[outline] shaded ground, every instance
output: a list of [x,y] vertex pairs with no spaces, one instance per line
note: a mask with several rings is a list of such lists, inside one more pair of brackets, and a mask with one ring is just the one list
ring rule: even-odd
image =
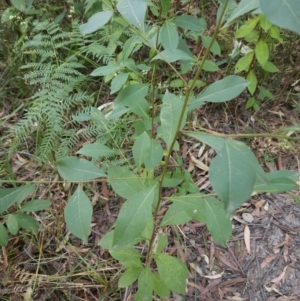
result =
[[[4,141],[3,147],[0,151],[0,158],[3,168],[0,172],[0,180],[9,178],[5,164],[11,168],[11,174],[19,181],[39,180],[46,182],[39,185],[35,194],[36,198],[50,199],[53,203],[50,210],[35,215],[40,224],[39,231],[35,234],[22,231],[17,235],[10,238],[9,245],[2,249],[0,260],[0,300],[8,300],[15,301],[24,300],[23,295],[33,293],[33,301],[52,300],[68,300],[72,301],[89,300],[133,300],[136,287],[132,286],[126,290],[119,291],[116,284],[121,273],[119,265],[111,259],[109,253],[97,246],[100,239],[114,223],[122,203],[108,187],[105,182],[97,181],[91,182],[87,189],[94,206],[93,224],[88,246],[83,246],[81,242],[68,233],[64,223],[63,209],[73,187],[60,182],[52,166],[41,166],[31,160],[33,155],[25,148],[15,154],[10,162],[6,162],[6,151],[11,141]],[[204,224],[191,222],[179,227],[167,227],[162,230],[169,234],[169,245],[164,252],[177,256],[188,264],[190,273],[185,297],[173,294],[169,301],[192,300],[280,301],[285,300],[300,300],[300,208],[293,200],[300,195],[296,190],[293,197],[287,194],[273,195],[255,195],[236,212],[233,218],[233,235],[226,249],[214,244]],[[258,112],[244,111],[248,95],[243,93],[237,100],[224,105],[212,105],[206,106],[195,112],[190,126],[196,130],[202,128],[223,133],[230,133],[272,132],[283,126],[300,124],[299,109],[299,98],[291,85],[295,83],[300,71],[295,66],[299,52],[299,44],[288,57],[284,56],[276,61],[284,76],[276,75],[268,80],[274,87],[275,100],[264,102]],[[298,144],[287,142],[279,143],[275,140],[258,139],[254,141],[247,141],[260,159],[266,170],[289,169],[299,171],[300,150]],[[190,140],[183,140],[182,146],[186,169],[192,172],[194,181],[198,186],[200,191],[210,191],[207,168],[215,153]],[[16,112],[0,130],[1,136],[19,119],[22,112]],[[2,120],[13,111],[8,100],[9,108],[4,106],[0,116]],[[252,222],[244,221],[245,213],[254,218]],[[1,187],[12,187],[12,183],[8,181]],[[284,60],[292,61],[286,68]]]

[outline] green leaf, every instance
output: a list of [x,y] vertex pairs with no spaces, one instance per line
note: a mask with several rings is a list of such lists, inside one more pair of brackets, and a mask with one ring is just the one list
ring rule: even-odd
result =
[[65,219],[67,227],[72,234],[81,239],[82,239],[85,244],[87,244],[91,225],[93,208],[91,203],[89,199],[79,185],[76,190],[69,200],[64,210]]
[[298,0],[272,0],[272,6],[268,0],[260,0],[260,7],[263,13],[270,22],[278,26],[295,32],[300,35],[300,8]]
[[[221,50],[219,45],[217,41],[215,40],[213,43],[211,48],[210,51],[211,52],[214,54],[219,55],[221,54]],[[207,36],[203,36],[201,37],[202,41],[202,42],[205,48],[208,48],[211,42],[212,38],[213,37]]]
[[168,22],[165,22],[161,29],[160,34],[160,38],[162,46],[163,44],[164,49],[176,49],[178,45],[179,41],[179,38],[176,26],[172,23],[167,21]]
[[260,103],[255,97],[251,97],[247,100],[245,108],[248,109],[253,107],[256,110],[257,105],[259,108]]
[[125,248],[113,250],[110,251],[111,256],[116,259],[124,266],[130,268],[135,268],[142,267],[142,262],[141,264],[140,258],[142,257],[141,253],[137,251],[134,247],[130,246]]
[[252,96],[256,90],[257,86],[257,79],[253,71],[254,70],[250,70],[247,76],[246,80],[250,83],[247,88],[249,92]]
[[140,274],[143,269],[142,267],[140,268],[130,268],[126,270],[120,278],[118,282],[118,287],[121,288],[125,288],[132,284],[133,283],[137,280]]
[[141,272],[138,279],[138,292],[141,299],[146,301],[147,300],[152,301],[153,283],[152,273],[150,268],[148,267],[150,266],[145,266],[145,267]]
[[188,270],[185,264],[184,264],[178,259],[174,257],[164,254],[158,254],[160,255],[155,255],[154,259],[155,259],[158,269],[159,275],[168,288],[174,292],[178,294],[184,294],[186,286],[186,281],[188,274]]
[[17,9],[22,12],[24,12],[26,13],[27,9],[28,11],[32,6],[32,2],[34,1],[16,0],[11,0],[11,4]]
[[204,133],[198,133],[196,132],[192,133],[188,132],[184,132],[185,134],[198,140],[208,145],[214,149],[218,152],[219,152],[224,148],[225,144],[225,139],[220,137],[215,136],[210,134]]
[[89,75],[94,76],[103,76],[107,75],[114,74],[119,68],[115,66],[103,66],[98,68],[97,68]]
[[100,246],[104,249],[110,250],[111,248],[112,250],[114,230],[111,231],[107,232],[101,239],[98,244]]
[[39,225],[37,220],[31,216],[28,215],[24,213],[17,213],[19,214],[14,214],[14,216],[18,223],[20,229],[21,228],[22,228],[26,230],[30,230],[34,231],[37,230],[38,226]]
[[113,14],[113,12],[112,10],[108,10],[106,11],[98,12],[88,19],[88,22],[79,26],[80,30],[80,32],[84,35],[92,33],[96,31],[108,23],[111,18]]
[[273,73],[276,72],[280,71],[279,70],[276,65],[275,66],[272,62],[268,61],[261,67],[265,70],[265,71]]
[[201,35],[202,34],[203,34],[206,29],[206,23],[205,19],[201,18],[197,18],[190,15],[183,14],[174,18],[173,21],[176,25],[186,30],[188,30],[196,32]]
[[260,15],[260,26],[265,32],[269,32],[267,31],[271,28],[272,24],[268,21],[264,15]]
[[79,159],[79,158],[75,156],[71,156],[59,160],[56,162],[58,171],[62,178],[68,181],[85,181],[95,179],[101,177],[107,177],[107,176],[103,171],[99,169],[92,163],[88,161],[83,159]]
[[272,38],[277,40],[281,43],[283,43],[283,40],[280,34],[280,31],[278,27],[274,26],[272,26],[269,30],[269,34]]
[[[170,172],[166,172],[162,185],[162,187],[166,188],[167,187],[175,187],[177,186],[184,181],[184,173],[178,172],[177,172],[174,174]],[[158,181],[160,177],[158,177],[157,179]]]
[[0,246],[6,246],[8,243],[8,234],[6,229],[2,223],[0,223]]
[[180,60],[184,60],[193,61],[194,59],[194,57],[181,50],[177,49],[167,49],[165,50],[164,50],[155,56],[152,60],[152,61],[158,59],[163,60],[170,63]]
[[147,133],[143,132],[135,142],[132,149],[134,159],[137,166],[139,169],[144,163],[147,170],[150,170],[157,166],[161,160],[163,155],[163,151],[162,147],[158,142],[153,139],[151,139]]
[[277,170],[279,171],[274,171],[266,174],[266,178],[267,180],[271,180],[279,178],[287,178],[292,180],[297,181],[300,179],[300,173],[295,171],[289,170]]
[[[109,183],[112,187],[115,192],[122,197],[127,199],[131,197],[137,193],[149,187],[148,181],[137,176],[134,172],[130,171],[127,167],[114,166],[110,166],[108,169]],[[153,181],[151,181],[151,186],[153,183]]]
[[267,62],[269,58],[269,49],[267,43],[262,39],[260,39],[256,45],[255,48],[255,54],[256,58],[261,65],[264,66]]
[[268,173],[266,174],[267,180],[267,182],[257,181],[254,187],[254,190],[258,192],[277,193],[279,193],[292,190],[299,188],[296,182],[295,181],[299,179],[299,174],[288,170],[280,170],[282,171],[277,171]]
[[9,214],[7,220],[6,218],[6,222],[5,222],[7,227],[9,231],[12,235],[16,235],[18,233],[19,229],[18,221],[17,220],[15,216],[13,215],[15,214]]
[[2,14],[1,19],[1,23],[4,23],[10,21],[12,16],[14,16],[16,13],[15,9],[13,7],[9,7],[5,9]]
[[114,102],[116,107],[124,106],[128,106],[131,104],[130,103],[142,100],[144,100],[146,95],[147,95],[149,89],[147,84],[143,84],[137,83],[128,86],[121,91],[118,95]]
[[162,252],[166,247],[168,243],[168,236],[167,234],[163,232],[164,233],[159,233],[158,236],[157,244],[154,248],[154,253],[157,254]]
[[154,273],[152,273],[153,281],[153,288],[155,293],[161,298],[168,298],[170,295],[170,291],[166,284],[164,283],[162,279],[158,274]]
[[232,225],[229,217],[226,213],[223,204],[219,201],[211,197],[205,198],[206,208],[206,219],[207,227],[211,234],[214,240],[219,244],[225,247],[227,241],[231,235],[232,231]]
[[250,52],[248,53],[239,59],[235,66],[235,70],[234,73],[238,73],[242,71],[248,71],[250,67],[254,56],[254,52]]
[[114,77],[111,83],[110,90],[111,88],[111,94],[113,94],[120,90],[122,87],[126,82],[128,78],[129,74],[130,73],[121,73]]
[[260,88],[260,93],[259,93],[261,101],[262,100],[266,99],[264,98],[270,99],[274,99],[274,95],[268,90],[262,86]]
[[131,38],[127,39],[123,46],[122,52],[121,52],[123,60],[126,61],[133,52],[134,52],[141,47],[143,40],[141,37],[137,36],[132,36]]
[[127,106],[136,114],[141,117],[147,118],[148,116],[147,111],[149,107],[149,103],[144,99],[148,92],[148,85],[146,84],[141,84],[137,83],[128,86],[121,91],[116,98],[114,103],[116,108]]
[[88,144],[79,149],[76,153],[76,154],[80,154],[85,156],[89,156],[94,158],[103,157],[108,157],[116,153],[115,152],[115,151],[109,148],[101,143],[96,143],[98,142],[94,143]]
[[181,205],[177,203],[174,203],[169,206],[169,207],[160,224],[160,227],[171,225],[177,225],[184,224],[192,220],[192,217],[182,210],[182,206]]
[[252,1],[246,0],[242,0],[238,5],[231,15],[227,20],[225,25],[228,25],[229,23],[243,15],[256,9],[259,7],[259,0],[250,0]]
[[[163,105],[160,113],[160,117],[162,130],[162,137],[166,143],[169,150],[172,142],[175,137],[177,129],[177,123],[178,125],[180,115],[183,108],[183,101],[179,98],[167,91],[166,92],[163,98]],[[185,124],[186,120],[186,111],[184,117],[180,126],[180,130]]]
[[260,17],[258,16],[245,22],[237,31],[235,35],[236,38],[242,38],[246,36],[251,32],[252,32],[255,27],[260,19]]
[[162,9],[165,14],[168,14],[169,11],[171,6],[171,0],[160,0],[161,5]]
[[213,62],[209,60],[206,60],[203,65],[203,70],[206,71],[211,72],[218,71],[219,69],[219,67]]
[[35,187],[35,185],[26,185],[21,187],[15,188],[0,188],[0,214],[1,214],[7,210],[10,206],[16,203],[20,204],[20,203],[34,191]]
[[198,193],[196,194],[189,194],[184,196],[174,197],[170,197],[169,200],[171,201],[179,207],[181,207],[181,211],[184,212],[189,215],[190,218],[198,221],[206,223],[206,196],[202,194]]
[[147,8],[147,7],[146,3],[140,0],[119,0],[117,4],[117,9],[122,16],[126,19],[133,25],[138,28],[139,28],[143,29],[144,27],[145,16]]
[[210,181],[214,190],[222,201],[224,202],[227,212],[231,213],[244,202],[249,199],[253,191],[254,184],[256,180],[256,172],[252,159],[253,154],[246,145],[240,142],[231,140],[225,140],[225,146],[212,161],[210,166],[209,173]]
[[119,247],[127,244],[131,242],[142,233],[148,222],[152,217],[152,205],[157,197],[157,184],[140,192],[134,195],[127,200],[122,206],[117,219],[114,233],[113,246]]
[[275,179],[271,179],[268,184],[263,184],[263,183],[255,185],[254,188],[254,190],[258,192],[273,193],[280,193],[297,189],[300,187],[292,180],[287,178],[277,178]]
[[229,75],[223,79],[215,82],[207,87],[189,106],[188,109],[189,111],[198,108],[206,102],[212,102],[216,103],[228,101],[235,98],[241,93],[242,93],[249,83],[243,78],[239,76],[233,75]]
[[28,202],[21,207],[21,211],[30,212],[32,212],[44,210],[51,206],[51,201],[43,199],[35,199],[37,200],[32,200]]

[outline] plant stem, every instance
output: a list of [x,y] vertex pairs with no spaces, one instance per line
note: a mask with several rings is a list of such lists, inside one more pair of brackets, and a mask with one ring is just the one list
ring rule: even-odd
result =
[[180,132],[180,129],[189,100],[196,82],[202,72],[203,66],[210,52],[211,47],[216,39],[226,10],[229,2],[229,0],[227,0],[223,8],[222,12],[211,40],[209,45],[202,59],[198,69],[194,77],[191,85],[187,87],[186,95],[177,125],[176,129],[176,133],[169,148],[165,161],[165,163],[159,182],[159,192],[157,204],[155,208],[154,215],[153,214],[154,226],[149,244],[149,247],[146,256],[146,264],[150,266],[153,243],[155,239],[155,235],[157,231],[158,226],[156,224],[157,220],[158,212],[160,208],[162,197],[162,189],[163,189],[162,185],[164,178],[166,174],[169,163],[174,146]]

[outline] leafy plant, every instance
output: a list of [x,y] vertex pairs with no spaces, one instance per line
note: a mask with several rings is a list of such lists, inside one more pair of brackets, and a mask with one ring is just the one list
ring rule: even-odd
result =
[[[246,103],[246,109],[252,108],[258,110],[261,102],[266,97],[273,100],[274,96],[267,89],[259,85],[259,81],[257,77],[258,73],[258,65],[266,73],[279,72],[278,68],[269,60],[271,50],[270,48],[275,40],[283,43],[279,28],[271,24],[264,15],[258,15],[246,21],[235,33],[235,38],[239,39],[243,38],[244,46],[240,46],[242,42],[237,42],[237,46],[241,47],[241,52],[244,54],[237,62],[235,65],[235,73],[246,72],[246,78],[249,82],[247,89],[251,96]],[[265,76],[260,75],[260,79]],[[260,92],[256,93],[257,89]]]
[[[215,136],[202,132],[193,132],[183,131],[187,118],[187,113],[200,107],[207,102],[219,103],[234,99],[249,85],[248,81],[238,75],[230,75],[208,86],[199,94],[194,95],[194,87],[202,71],[212,72],[218,69],[213,61],[207,60],[209,53],[217,50],[216,39],[229,1],[225,1],[213,37],[202,36],[205,28],[198,31],[201,20],[185,14],[169,19],[167,13],[171,1],[162,1],[157,9],[162,12],[161,29],[156,24],[145,26],[145,18],[148,2],[130,0],[118,1],[117,11],[129,25],[135,36],[127,40],[117,59],[94,70],[90,75],[114,78],[120,85],[111,84],[111,94],[120,91],[115,99],[111,118],[118,118],[128,111],[137,116],[135,139],[132,149],[132,158],[129,166],[109,166],[107,173],[87,160],[74,157],[63,158],[57,162],[58,171],[65,180],[81,182],[105,177],[115,192],[126,200],[119,213],[114,229],[106,234],[100,242],[101,246],[109,250],[111,255],[123,265],[126,270],[119,280],[119,287],[125,287],[137,280],[139,285],[135,300],[152,300],[153,293],[162,298],[168,297],[171,291],[181,294],[185,292],[185,282],[188,275],[187,267],[178,259],[166,254],[164,250],[168,242],[167,236],[161,229],[167,226],[185,223],[193,219],[206,223],[214,241],[224,246],[231,233],[230,214],[251,196],[253,191],[279,192],[297,188],[296,179],[299,175],[292,172],[282,172],[265,173],[253,154],[245,144],[224,135]],[[211,163],[209,171],[210,181],[215,194],[208,195],[186,189],[170,197],[164,197],[164,188],[179,187],[187,180],[191,181],[190,175],[183,171],[172,173],[171,161],[175,161],[179,169],[182,161],[178,152],[180,145],[180,135],[186,135],[207,144],[216,150],[217,154]],[[92,211],[91,203],[79,185],[65,208],[66,222],[70,231],[87,243]],[[147,72],[151,70],[153,79],[150,84],[143,82],[144,78],[138,77],[130,82],[126,69],[130,63],[131,70],[138,69],[134,54],[136,49],[150,47]],[[176,95],[165,88],[163,94],[155,80],[157,72],[164,66],[174,71],[175,80],[180,80],[184,88]],[[187,45],[183,37],[179,38],[180,28],[201,36],[206,52],[198,59],[182,45]],[[106,10],[101,13],[107,17],[96,25],[92,16],[86,24],[82,25],[81,30],[90,33],[103,26],[112,18],[116,18],[114,8],[108,5]],[[189,83],[180,75],[184,65],[188,71],[194,69],[194,78]],[[168,211],[161,217],[159,214],[163,198],[169,201]],[[92,152],[104,153],[109,150],[102,145],[90,145]],[[145,252],[140,253],[134,246],[138,244],[145,244]],[[182,63],[180,71],[173,63],[178,61]],[[91,156],[86,152],[79,149],[79,153]],[[262,52],[256,55],[261,61]],[[100,118],[109,119],[109,115]]]
[[33,193],[35,189],[35,185],[25,185],[25,186],[14,188],[0,188],[0,213],[1,215],[11,207],[16,204],[19,207],[17,212],[10,213],[4,216],[4,222],[0,223],[0,246],[6,246],[8,243],[8,236],[7,229],[11,235],[16,235],[21,228],[27,230],[35,231],[38,227],[38,221],[33,217],[27,214],[29,212],[44,210],[50,206],[51,202],[48,200],[42,200],[38,199],[29,201],[22,205],[22,203],[29,195]]
[[[172,14],[170,0],[153,1],[121,0],[117,1],[103,1],[101,9],[94,11],[94,1],[87,1],[86,12],[95,12],[80,28],[82,35],[97,35],[98,31],[109,30],[118,23],[117,40],[121,41],[118,49],[115,43],[102,44],[103,52],[111,54],[110,49],[118,50],[117,55],[109,60],[96,59],[98,67],[90,74],[95,78],[104,77],[105,83],[110,82],[110,97],[114,99],[112,109],[107,114],[96,108],[86,108],[81,112],[73,115],[73,119],[78,122],[88,122],[90,126],[96,126],[97,134],[103,129],[108,129],[109,134],[106,139],[96,141],[79,149],[76,156],[61,157],[56,163],[58,172],[64,180],[78,183],[65,208],[65,221],[70,232],[87,243],[92,219],[92,204],[85,192],[84,182],[96,179],[107,181],[116,194],[125,199],[113,229],[101,239],[100,246],[109,250],[112,257],[120,262],[125,270],[118,282],[120,288],[126,287],[138,280],[137,300],[152,300],[153,294],[161,298],[168,297],[171,291],[184,295],[188,270],[184,263],[165,252],[168,242],[168,235],[163,231],[164,227],[182,224],[194,220],[205,223],[214,241],[224,247],[231,234],[230,215],[244,202],[249,199],[253,191],[276,193],[298,188],[297,181],[299,174],[289,171],[265,172],[247,145],[237,140],[245,135],[225,135],[185,130],[190,112],[198,109],[207,103],[220,103],[232,100],[245,90],[250,83],[239,75],[229,75],[211,84],[207,83],[203,74],[220,70],[213,57],[220,49],[217,39],[221,26],[225,26],[237,18],[262,6],[263,1],[242,1],[238,4],[228,0],[221,1],[213,36],[206,35],[206,20],[184,13],[179,16]],[[183,167],[183,159],[180,154],[181,136],[187,136],[213,148],[217,152],[209,167],[209,178],[213,191],[210,195],[199,192],[190,175]],[[78,64],[74,67],[63,64],[54,65],[47,44],[42,41],[46,49],[40,48],[36,49],[46,58],[28,78],[41,84],[41,66],[48,70],[54,80],[47,87],[47,93],[55,93],[55,86],[62,91],[61,85],[56,86],[57,82],[68,83],[73,81],[73,75],[80,76],[77,72]],[[131,153],[122,153],[125,164],[106,166],[99,159],[114,155],[116,150],[121,150],[112,143],[111,127],[128,115],[132,117],[133,123],[127,134],[132,143]],[[191,37],[206,50],[195,56],[188,47],[188,41]],[[62,72],[63,77],[55,76],[55,70],[62,70],[66,67],[73,72]],[[161,215],[162,200],[167,200],[168,211]],[[77,87],[71,85],[71,89],[62,96],[68,98]],[[174,188],[175,194],[166,197],[165,189]],[[276,138],[292,139],[284,132]],[[47,39],[56,39],[48,32]],[[142,251],[138,251],[137,245],[143,246]],[[183,76],[188,72],[193,77]],[[62,99],[54,94],[53,99]],[[74,64],[70,58],[67,63]],[[44,101],[41,97],[37,104]],[[32,46],[40,40],[34,40]],[[152,21],[152,14],[157,18]],[[123,36],[122,32],[131,33]],[[199,87],[204,87],[199,93]]]

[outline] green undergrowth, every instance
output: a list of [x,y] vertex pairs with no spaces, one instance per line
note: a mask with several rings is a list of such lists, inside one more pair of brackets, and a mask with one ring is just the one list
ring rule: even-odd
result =
[[[207,27],[208,17],[202,7],[195,7],[194,14],[172,8],[170,0],[153,1],[127,0],[86,1],[82,16],[78,6],[70,6],[70,11],[81,16],[85,21],[72,20],[65,26],[65,15],[57,15],[52,22],[42,17],[30,3],[19,7],[16,1],[11,8],[2,14],[2,21],[8,22],[17,10],[28,16],[33,13],[37,15],[35,21],[27,20],[32,29],[23,41],[21,49],[26,59],[21,69],[25,80],[33,88],[23,116],[9,131],[11,142],[6,163],[30,136],[34,141],[31,151],[42,164],[49,164],[65,185],[69,185],[69,198],[64,209],[64,219],[68,230],[85,244],[89,243],[93,213],[93,205],[88,193],[90,181],[107,182],[111,190],[125,200],[114,225],[100,240],[100,247],[109,251],[110,255],[124,267],[117,283],[120,288],[125,288],[137,281],[135,300],[152,300],[153,295],[159,298],[169,297],[171,292],[184,295],[189,272],[186,264],[165,251],[170,238],[164,229],[194,220],[206,224],[211,240],[224,247],[232,234],[231,215],[256,192],[278,193],[298,189],[299,172],[287,170],[266,173],[248,146],[239,140],[263,136],[281,140],[299,141],[299,125],[281,128],[271,133],[249,134],[224,134],[206,130],[194,131],[191,116],[208,103],[217,104],[235,100],[244,90],[250,95],[245,108],[258,110],[265,98],[273,97],[264,85],[264,79],[279,70],[271,60],[271,52],[276,51],[275,43],[283,43],[280,26],[299,34],[298,15],[294,18],[290,10],[299,11],[299,4],[291,1],[290,6],[278,0],[272,3],[285,12],[284,17],[275,14],[267,0],[239,2],[220,0],[214,18],[214,31]],[[6,246],[10,235],[15,235],[22,229],[32,231],[38,228],[38,222],[29,212],[45,210],[51,203],[48,199],[40,200],[33,197],[40,184],[49,184],[47,180],[34,180],[24,185],[0,189],[0,213],[4,217],[0,226],[0,246]],[[198,190],[189,171],[184,169],[183,142],[186,138],[213,149],[216,154],[210,164],[208,174],[212,189],[210,195]],[[223,54],[225,33],[230,29],[236,29],[234,38],[230,43],[235,46],[232,53]],[[18,209],[8,211],[12,205]],[[160,215],[163,205],[166,210]]]

